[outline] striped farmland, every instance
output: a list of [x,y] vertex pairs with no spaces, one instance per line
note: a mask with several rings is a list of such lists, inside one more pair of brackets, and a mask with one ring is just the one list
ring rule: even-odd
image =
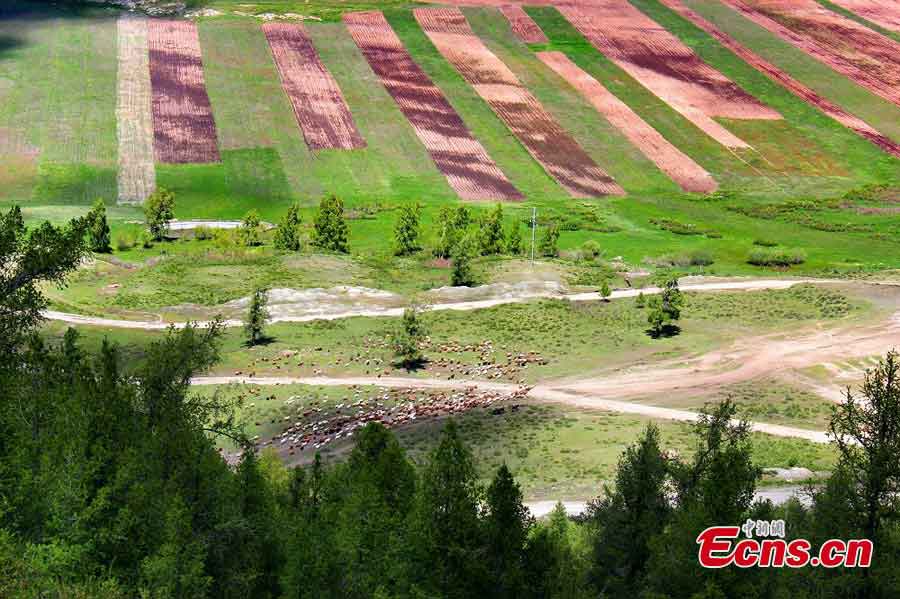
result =
[[717,187],[716,182],[707,171],[671,144],[620,100],[595,79],[578,67],[563,52],[539,52],[538,58],[552,69],[583,95],[594,107],[634,145],[685,191],[707,193],[714,191]]
[[837,5],[875,24],[895,32],[900,32],[900,4],[895,0],[831,0]]
[[828,116],[889,153],[900,158],[900,144],[875,129],[867,123],[831,102],[738,42],[687,6],[680,0],[659,0],[665,5],[706,32],[748,64]]
[[364,148],[366,144],[356,127],[349,108],[337,83],[323,63],[302,25],[285,23],[267,23],[262,26],[269,45],[282,82],[282,86],[292,105],[295,116],[309,148],[313,150],[332,149],[355,149]]
[[424,8],[414,10],[415,17],[426,34],[438,50],[487,103],[534,158],[554,179],[574,197],[590,197],[624,193],[621,187],[596,164],[593,160],[555,120],[500,59],[491,52],[473,32],[463,14],[456,8]]
[[152,110],[156,161],[162,163],[207,163],[220,161],[215,123],[205,85],[200,45],[196,25],[188,21],[149,19],[148,26],[149,65],[152,90]]
[[848,18],[828,10],[813,0],[756,0],[749,2],[742,0],[721,0],[751,20],[874,93],[900,107],[900,44]]
[[582,34],[591,44],[635,79],[715,140],[729,148],[748,148],[749,144],[735,136],[716,121],[715,117],[738,119],[781,119],[781,114],[762,104],[720,73],[702,61],[699,56],[674,36],[624,0],[598,0],[586,6],[561,6],[560,11]]
[[414,61],[380,11],[344,14],[343,19],[348,30],[371,67],[408,120],[439,170],[447,179],[449,184],[461,198],[472,200],[494,199],[519,200],[524,197],[509,181],[472,134],[442,93]]

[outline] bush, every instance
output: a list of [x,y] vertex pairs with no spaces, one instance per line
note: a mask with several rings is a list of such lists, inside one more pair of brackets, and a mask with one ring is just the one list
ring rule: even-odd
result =
[[169,221],[174,218],[175,201],[175,197],[173,193],[163,188],[158,188],[146,201],[144,207],[146,221],[153,239],[157,241],[162,241],[169,229]]
[[806,255],[804,251],[800,249],[786,249],[764,248],[759,248],[751,251],[751,252],[746,262],[758,266],[770,266],[787,267],[804,263],[806,260]]
[[762,247],[775,247],[779,245],[777,242],[771,240],[765,239],[757,239],[753,241],[754,245]]
[[602,249],[600,245],[597,241],[593,240],[587,240],[582,246],[582,251],[585,256],[592,258],[596,258],[601,255]]
[[194,229],[194,238],[197,240],[208,240],[213,239],[215,235],[213,229],[204,225],[200,225]]
[[332,195],[322,199],[317,213],[314,218],[313,245],[325,250],[342,253],[349,253],[348,242],[348,226],[345,218],[343,201]]
[[258,214],[255,210],[251,210],[245,214],[239,229],[239,235],[243,246],[250,247],[261,245],[261,241],[262,225]]
[[116,251],[126,251],[134,247],[136,242],[134,234],[129,231],[124,231],[116,234],[114,240]]
[[548,257],[557,257],[559,252],[558,249],[558,241],[560,234],[559,226],[555,223],[552,223],[545,228],[539,243],[539,251],[541,256]]
[[140,236],[141,246],[146,249],[152,248],[154,239],[153,235],[148,231],[142,231]]
[[693,250],[693,251],[676,254],[665,255],[655,260],[650,260],[650,262],[658,266],[687,268],[693,266],[707,266],[712,265],[715,261],[711,253],[706,250]]

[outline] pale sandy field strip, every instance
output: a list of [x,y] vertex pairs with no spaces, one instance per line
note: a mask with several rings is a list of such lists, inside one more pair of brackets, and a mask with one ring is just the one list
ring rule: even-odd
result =
[[900,106],[900,44],[852,20],[827,9],[813,0],[721,0],[752,21],[773,33],[877,95]]
[[534,21],[524,10],[521,6],[515,5],[500,6],[500,12],[508,19],[512,31],[517,38],[524,43],[535,44],[548,43],[548,39],[544,33]]
[[414,61],[380,11],[344,13],[343,19],[351,35],[371,67],[404,114],[440,171],[461,198],[473,200],[492,199],[520,200],[524,197],[511,183],[472,134],[442,93]]
[[712,118],[717,117],[736,119],[780,119],[782,115],[758,101],[720,73],[702,61],[699,56],[677,38],[639,11],[625,0],[597,0],[588,5],[580,6],[564,5],[559,10],[582,34],[595,47],[652,92],[718,142],[729,148],[748,148],[748,144],[730,132]]
[[282,81],[282,86],[291,103],[297,120],[308,146],[313,150],[330,149],[358,149],[367,146],[353,120],[351,112],[337,82],[322,62],[312,42],[302,25],[289,23],[267,23],[262,26]]
[[625,104],[609,91],[598,81],[575,64],[562,52],[538,52],[539,59],[552,69],[583,95],[597,110],[647,157],[653,162],[685,191],[707,193],[714,191],[718,187],[711,175],[689,157],[675,147]]
[[580,146],[555,120],[500,59],[490,51],[473,32],[463,14],[457,8],[426,8],[413,10],[420,25],[439,51],[488,104],[535,159],[554,179],[574,197],[593,197],[611,194],[624,194],[623,190],[609,175],[604,172]]
[[848,10],[873,23],[891,31],[900,32],[900,3],[896,0],[831,0],[837,5]]
[[118,159],[118,203],[141,203],[156,189],[153,141],[153,127],[148,46],[148,26],[146,18],[134,15],[124,15],[118,19],[118,94],[117,113]]
[[751,66],[825,114],[881,148],[886,152],[900,158],[900,144],[878,131],[867,123],[826,99],[738,42],[700,15],[688,7],[680,0],[659,0],[665,5],[714,37],[717,41]]
[[196,26],[193,22],[157,19],[149,19],[149,66],[152,88],[152,110],[156,161],[162,163],[199,163],[218,162],[220,158],[217,142],[216,127],[205,85],[200,44]]

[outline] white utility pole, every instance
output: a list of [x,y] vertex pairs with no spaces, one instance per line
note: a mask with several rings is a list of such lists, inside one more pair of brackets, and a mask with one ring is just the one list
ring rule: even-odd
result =
[[533,208],[532,220],[531,225],[532,225],[531,238],[531,260],[532,266],[534,265],[535,251],[535,241],[536,219],[536,208]]

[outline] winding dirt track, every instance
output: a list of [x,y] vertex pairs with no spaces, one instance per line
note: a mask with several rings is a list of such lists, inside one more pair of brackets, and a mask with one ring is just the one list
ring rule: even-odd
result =
[[[128,329],[163,330],[171,326],[182,329],[186,322],[146,321],[117,319],[88,316],[45,309],[42,313],[44,319],[78,325]],[[680,286],[683,292],[751,291],[785,289],[804,283],[829,284],[836,281],[809,279],[756,279],[736,281],[721,281]],[[465,311],[483,309],[506,304],[525,302],[543,298],[555,298],[576,302],[601,300],[600,294],[594,292],[561,295],[556,293],[534,294],[520,297],[508,296],[491,299],[434,304],[423,308],[429,311],[443,311],[448,310]],[[273,317],[268,322],[307,322],[317,320],[335,320],[354,317],[398,317],[403,315],[404,307],[359,309],[339,312]],[[622,289],[613,291],[609,299],[619,299],[635,297],[640,293],[647,295],[659,294],[662,290],[657,287],[638,289]],[[226,320],[223,324],[227,327],[244,326],[241,320]],[[204,327],[209,325],[209,321],[195,321],[198,326]]]
[[[706,394],[719,387],[823,363],[878,355],[900,345],[900,310],[888,320],[870,325],[809,332],[791,337],[769,335],[739,340],[726,350],[710,352],[685,362],[675,361],[634,368],[600,377],[542,383],[529,390],[528,397],[540,401],[680,421],[696,421],[699,413],[632,402],[623,399],[665,395],[677,392],[694,391]],[[389,376],[375,377],[270,377],[204,376],[193,379],[194,385],[217,385],[235,383],[262,385],[299,384],[326,386],[376,386],[394,388],[440,389],[462,389],[474,387],[491,391],[512,392],[522,387],[514,384],[474,380],[451,380]],[[829,440],[824,431],[755,422],[750,424],[754,431],[782,437],[799,438],[826,444]]]

